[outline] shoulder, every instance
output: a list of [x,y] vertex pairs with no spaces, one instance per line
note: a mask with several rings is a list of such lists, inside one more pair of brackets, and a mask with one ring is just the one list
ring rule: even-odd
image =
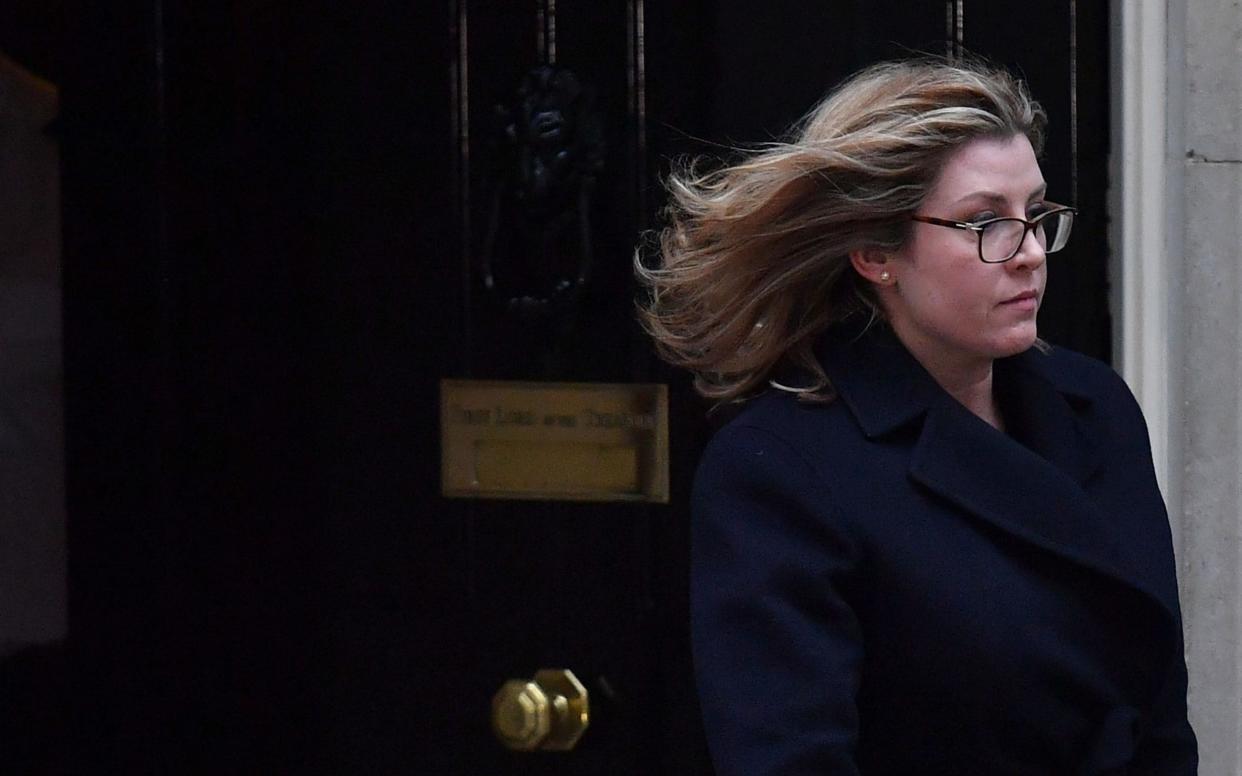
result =
[[1146,440],[1147,426],[1142,410],[1132,391],[1121,376],[1108,363],[1065,348],[1053,346],[1045,353],[1032,349],[1021,357],[1022,367],[1048,381],[1079,410],[1095,417],[1112,436]]
[[700,467],[700,472],[728,464],[739,459],[765,457],[793,465],[807,473],[819,468],[815,461],[818,452],[823,449],[825,441],[850,435],[852,423],[840,399],[827,403],[800,401],[794,393],[772,389],[750,400],[734,411],[733,416],[714,433],[706,448]]
[[691,503],[696,522],[733,521],[743,513],[751,516],[746,522],[754,522],[754,514],[782,515],[778,523],[798,522],[798,516],[811,517],[811,522],[836,521],[837,506],[850,495],[842,490],[838,461],[862,457],[859,447],[864,441],[861,432],[842,402],[816,403],[801,401],[792,393],[773,390],[749,401],[710,440],[701,459],[694,480]]
[[1022,367],[1042,377],[1063,393],[1089,399],[1107,398],[1119,390],[1130,393],[1124,382],[1114,369],[1105,362],[1063,347],[1051,346],[1046,353],[1033,348],[1022,355]]
[[823,404],[800,401],[793,393],[770,389],[737,408],[732,418],[712,435],[700,460],[695,480],[696,490],[702,492],[705,488],[731,490],[744,483],[763,484],[777,488],[795,486],[815,478],[821,467],[817,459],[823,446],[814,441],[832,437],[824,428],[833,424],[833,417],[842,414],[837,402]]
[[774,393],[755,398],[711,438],[700,462],[691,494],[692,533],[696,559],[715,557],[723,545],[761,548],[788,547],[785,557],[804,556],[812,547],[840,549],[852,544],[850,528],[842,521],[836,484],[825,472],[824,444],[812,444],[809,428],[826,429],[842,411],[832,405],[800,403],[794,395]]

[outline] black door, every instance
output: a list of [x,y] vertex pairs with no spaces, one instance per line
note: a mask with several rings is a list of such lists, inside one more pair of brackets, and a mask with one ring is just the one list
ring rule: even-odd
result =
[[[596,2],[284,3],[273,0],[224,5],[147,0],[126,11],[68,2],[63,114],[72,648],[76,665],[80,759],[138,771],[645,774],[710,772],[693,692],[686,611],[687,495],[698,451],[711,428],[685,377],[661,367],[634,321],[630,258],[641,231],[658,225],[659,177],[672,157],[771,139],[841,77],[868,62],[917,50],[951,54],[963,47],[1021,68],[1054,118],[1045,171],[1055,197],[1082,207],[1082,239],[1053,263],[1043,331],[1050,340],[1107,358],[1103,217],[1107,60],[1103,3],[1022,4],[1006,2]],[[442,378],[668,384],[671,492],[668,504],[442,498],[440,489],[439,392]],[[593,721],[571,753],[517,753],[501,747],[490,730],[491,697],[507,678],[529,678],[540,668],[570,668],[589,690]],[[585,139],[571,195],[540,197],[506,128],[523,126],[522,101],[559,76],[562,90],[538,105],[563,105]]]

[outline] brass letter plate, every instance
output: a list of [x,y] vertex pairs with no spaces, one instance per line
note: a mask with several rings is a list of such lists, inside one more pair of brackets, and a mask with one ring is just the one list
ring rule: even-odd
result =
[[668,423],[667,386],[652,384],[600,384],[441,380],[441,434],[442,492],[445,497],[548,499],[595,501],[668,501]]

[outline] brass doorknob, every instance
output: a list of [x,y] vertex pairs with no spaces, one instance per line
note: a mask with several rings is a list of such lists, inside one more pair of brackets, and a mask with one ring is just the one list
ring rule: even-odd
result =
[[497,738],[509,748],[522,751],[542,750],[567,751],[573,748],[589,724],[589,700],[587,690],[570,670],[564,669],[541,669],[530,681],[515,679],[506,681],[495,695],[492,702],[492,725]]

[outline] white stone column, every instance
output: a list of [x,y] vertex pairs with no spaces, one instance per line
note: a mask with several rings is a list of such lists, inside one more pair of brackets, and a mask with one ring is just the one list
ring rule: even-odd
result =
[[[1242,776],[1242,269],[1242,3],[1233,0],[1114,0],[1117,98],[1114,133],[1119,190],[1114,204],[1115,284],[1121,369],[1147,411],[1175,537],[1190,679],[1190,712],[1200,743],[1201,773],[1207,776]],[[1163,37],[1164,53],[1153,47]]]
[[1242,88],[1242,4],[1228,0],[1181,0],[1172,10],[1184,15],[1184,97],[1181,172],[1185,254],[1170,257],[1180,268],[1181,284],[1172,290],[1183,322],[1175,338],[1182,400],[1181,421],[1172,442],[1181,449],[1181,573],[1191,675],[1190,696],[1193,721],[1201,738],[1202,774],[1242,774],[1242,271]]

